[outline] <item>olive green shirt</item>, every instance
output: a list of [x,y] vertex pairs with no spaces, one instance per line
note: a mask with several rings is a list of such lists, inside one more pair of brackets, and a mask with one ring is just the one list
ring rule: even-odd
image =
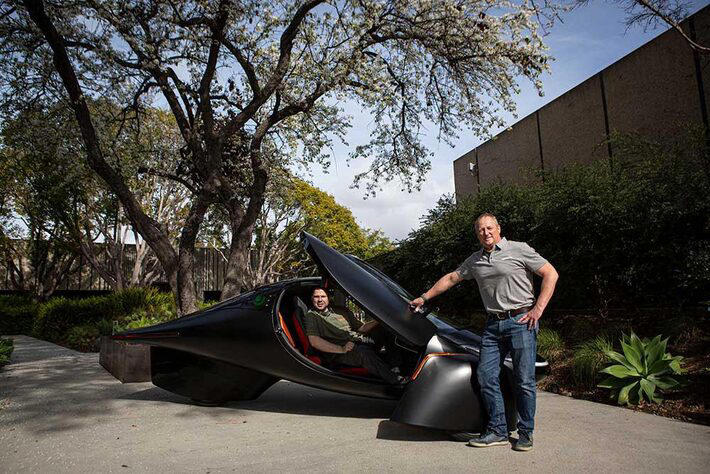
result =
[[339,311],[334,311],[329,307],[322,311],[310,310],[305,316],[305,331],[307,336],[318,336],[333,344],[343,345],[348,342],[367,342],[367,337],[355,331],[363,325],[350,311],[345,310]]

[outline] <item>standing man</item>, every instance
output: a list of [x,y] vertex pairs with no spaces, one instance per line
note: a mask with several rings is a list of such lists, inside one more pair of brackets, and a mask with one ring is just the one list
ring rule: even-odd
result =
[[[508,444],[508,433],[499,377],[501,366],[506,355],[510,352],[512,358],[515,383],[515,392],[518,415],[518,439],[512,448],[519,451],[532,450],[536,394],[535,365],[538,322],[553,293],[559,275],[553,266],[526,243],[511,241],[501,237],[501,229],[496,217],[485,212],[475,221],[475,229],[482,248],[471,255],[454,271],[443,276],[427,291],[409,303],[415,309],[464,280],[476,279],[488,317],[482,337],[480,356],[477,374],[484,406],[487,411],[489,422],[482,435],[469,441],[469,446],[484,447]],[[535,301],[533,292],[533,273],[542,277],[541,293]]]

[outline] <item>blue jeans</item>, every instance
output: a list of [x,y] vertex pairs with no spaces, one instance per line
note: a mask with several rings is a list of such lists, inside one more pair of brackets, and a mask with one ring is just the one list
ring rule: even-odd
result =
[[529,330],[527,324],[516,323],[525,313],[513,317],[503,320],[489,318],[482,336],[480,359],[477,371],[477,375],[481,390],[483,404],[489,417],[487,431],[507,437],[508,433],[503,397],[500,386],[500,371],[506,356],[509,352],[512,358],[518,419],[518,431],[533,434],[536,397],[535,365],[537,329]]

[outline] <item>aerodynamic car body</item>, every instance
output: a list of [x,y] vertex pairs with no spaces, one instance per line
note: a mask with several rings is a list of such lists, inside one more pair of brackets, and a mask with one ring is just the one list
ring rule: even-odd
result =
[[[375,267],[355,257],[341,254],[304,231],[301,241],[319,269],[320,277],[295,279],[261,287],[220,303],[205,310],[166,323],[113,335],[114,339],[151,346],[151,379],[156,386],[190,398],[200,403],[218,403],[256,398],[278,380],[283,379],[327,390],[363,396],[399,400],[391,419],[398,422],[451,431],[479,431],[487,422],[475,373],[479,357],[480,337],[470,331],[458,329],[432,314],[411,312],[408,303],[413,297]],[[387,350],[399,351],[402,373],[412,378],[405,386],[389,385],[368,373],[365,368],[325,366],[320,356],[310,345],[304,330],[304,319],[312,290],[317,286],[327,287],[332,306],[339,306],[380,322],[391,343]],[[512,389],[512,361],[508,358],[504,363],[501,379],[509,428],[514,429],[517,417]],[[538,380],[547,373],[547,362],[539,357],[536,366]]]

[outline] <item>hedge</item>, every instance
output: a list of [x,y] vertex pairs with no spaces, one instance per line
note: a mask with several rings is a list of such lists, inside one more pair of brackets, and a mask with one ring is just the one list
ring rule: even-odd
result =
[[69,330],[74,327],[89,324],[97,325],[101,321],[123,320],[127,318],[134,312],[149,305],[152,300],[159,297],[156,289],[131,288],[104,296],[98,296],[81,299],[54,298],[41,305],[34,323],[32,334],[41,339],[56,342],[61,342],[66,338]]
[[[173,293],[160,293],[154,288],[132,288],[102,296],[95,296],[81,299],[70,299],[62,297],[53,298],[44,303],[38,303],[25,296],[0,296],[0,334],[25,334],[80,350],[92,350],[96,348],[95,340],[100,335],[110,334],[115,329],[121,330],[155,324],[176,318],[177,314]],[[201,309],[214,303],[200,303]]]
[[10,362],[12,351],[13,353],[13,341],[10,339],[6,339],[0,338],[0,367],[4,366]]
[[[415,295],[430,287],[439,277],[454,270],[470,254],[480,248],[473,230],[474,219],[484,211],[498,215],[503,235],[509,239],[528,242],[557,268],[561,276],[551,305],[563,308],[597,308],[603,311],[616,307],[693,304],[710,294],[710,156],[701,133],[690,132],[675,142],[656,143],[634,136],[617,136],[612,140],[613,159],[584,166],[572,166],[554,173],[546,172],[544,182],[537,184],[496,184],[485,187],[475,196],[455,202],[452,197],[444,198],[422,218],[422,227],[409,235],[398,248],[375,263]],[[475,285],[462,284],[436,299],[434,304],[442,309],[439,313],[468,317],[460,313],[483,307]]]
[[21,334],[30,334],[32,330],[33,321],[39,309],[39,304],[24,296],[4,295],[0,297],[0,335]]

